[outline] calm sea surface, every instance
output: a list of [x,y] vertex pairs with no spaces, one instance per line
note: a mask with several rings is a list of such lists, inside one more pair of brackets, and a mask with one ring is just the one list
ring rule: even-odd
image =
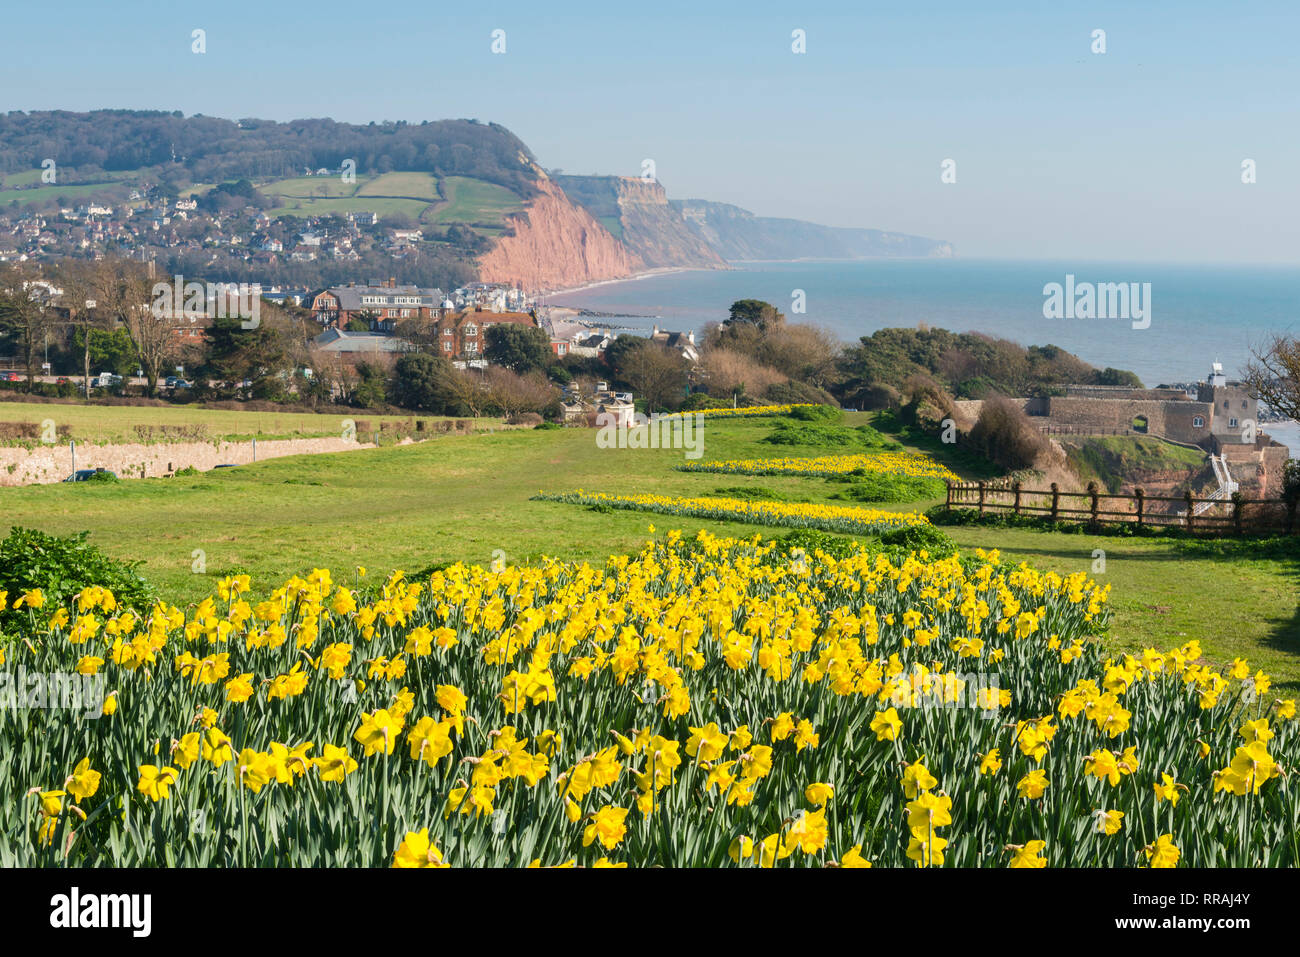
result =
[[[922,323],[955,331],[979,331],[1027,345],[1056,344],[1098,367],[1111,366],[1136,372],[1147,386],[1203,380],[1213,360],[1222,362],[1230,378],[1235,378],[1253,349],[1264,346],[1273,333],[1300,334],[1300,267],[1198,266],[1148,264],[940,259],[839,262],[810,261],[745,263],[725,271],[693,270],[606,284],[550,297],[549,303],[632,317],[602,321],[639,330],[655,324],[674,330],[701,330],[707,322],[724,320],[731,302],[745,297],[766,300],[785,312],[790,320],[820,324],[848,342],[885,327],[910,327]],[[1126,319],[1045,319],[1045,284],[1064,283],[1070,273],[1076,283],[1150,283],[1150,327],[1136,330]],[[1300,429],[1272,426],[1266,429],[1300,455]],[[794,312],[799,289],[807,305],[803,314]]]

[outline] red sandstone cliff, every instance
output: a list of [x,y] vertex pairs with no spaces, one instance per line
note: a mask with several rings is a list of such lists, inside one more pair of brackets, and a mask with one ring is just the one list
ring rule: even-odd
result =
[[502,236],[493,249],[479,259],[480,281],[520,283],[529,292],[577,286],[592,281],[625,278],[644,268],[644,264],[585,210],[571,201],[554,182],[542,173],[536,183],[540,193],[529,202],[524,212],[507,219],[513,235]]

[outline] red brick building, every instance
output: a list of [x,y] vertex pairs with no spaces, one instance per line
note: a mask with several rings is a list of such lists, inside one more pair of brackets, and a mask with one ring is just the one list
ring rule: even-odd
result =
[[435,327],[439,354],[449,359],[460,358],[480,358],[486,349],[486,330],[496,324],[513,324],[537,327],[537,323],[531,314],[514,312],[496,312],[471,310],[457,313],[448,313],[439,318]]
[[346,329],[352,320],[360,319],[368,323],[371,331],[391,332],[400,322],[422,319],[427,320],[440,318],[443,313],[444,294],[438,288],[422,288],[408,285],[398,286],[392,278],[385,283],[355,284],[328,288],[314,296],[310,306],[317,321],[324,327]]

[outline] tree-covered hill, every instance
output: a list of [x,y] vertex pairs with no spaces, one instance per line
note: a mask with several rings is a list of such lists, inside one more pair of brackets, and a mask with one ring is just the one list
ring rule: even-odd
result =
[[849,402],[872,406],[873,392],[882,388],[902,390],[908,380],[919,375],[933,380],[957,398],[980,398],[997,393],[1020,396],[1049,394],[1066,384],[1142,386],[1134,373],[1110,368],[1098,370],[1071,353],[1054,345],[1028,347],[979,333],[956,333],[943,329],[887,328],[865,337],[844,351],[840,364],[843,379],[838,391]]
[[338,169],[345,160],[355,160],[357,173],[407,170],[472,177],[501,185],[526,198],[534,194],[533,156],[524,143],[501,125],[465,119],[428,121],[413,125],[404,121],[355,125],[322,118],[282,122],[255,119],[233,120],[155,111],[103,110],[84,113],[62,111],[12,112],[0,115],[0,174],[41,168],[44,159],[54,159],[59,167],[75,167],[82,176],[90,168],[111,172],[155,168],[164,181],[181,187],[188,182],[214,183],[232,180],[277,178],[297,175],[306,169]]

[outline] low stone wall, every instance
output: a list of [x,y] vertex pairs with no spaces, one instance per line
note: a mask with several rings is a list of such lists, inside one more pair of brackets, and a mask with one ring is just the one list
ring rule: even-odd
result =
[[[253,443],[249,442],[210,442],[98,445],[78,443],[76,447],[76,469],[102,468],[115,472],[121,479],[165,476],[188,466],[204,471],[221,464],[243,465],[254,461]],[[0,448],[0,487],[61,482],[72,473],[72,455],[68,445],[64,443],[35,449],[15,448]],[[287,456],[361,450],[378,446],[335,437],[276,440],[258,440],[255,454],[258,461]]]

